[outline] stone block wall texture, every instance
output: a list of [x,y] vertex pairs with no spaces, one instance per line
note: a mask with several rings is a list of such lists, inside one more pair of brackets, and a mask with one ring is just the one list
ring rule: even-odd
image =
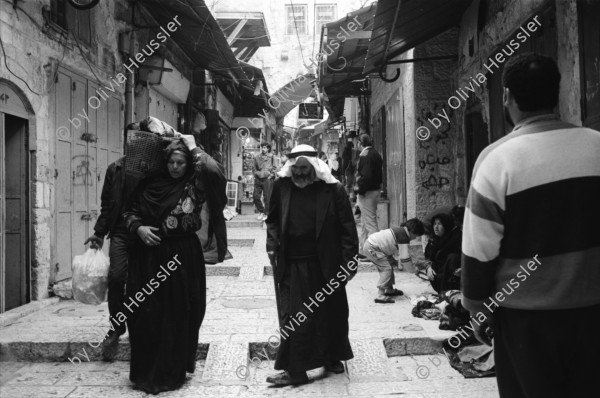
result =
[[[388,76],[393,75],[396,68],[400,68],[400,79],[390,84],[376,78],[372,80],[371,115],[375,114],[396,92],[400,92],[402,108],[400,112],[405,144],[404,150],[407,203],[407,218],[420,217],[439,207],[455,205],[466,195],[463,181],[466,171],[460,158],[464,157],[464,141],[461,130],[456,128],[455,114],[447,104],[448,98],[454,94],[457,62],[453,59],[392,65],[387,67]],[[395,59],[408,59],[457,54],[458,29],[451,29]],[[436,116],[445,110],[450,122],[444,121],[438,129],[434,127],[426,120]],[[430,129],[430,138],[423,141],[416,138],[416,129],[424,125]],[[388,158],[401,149],[388,147]],[[389,143],[391,134],[398,133],[387,131]],[[388,190],[393,188],[388,184]],[[398,205],[392,202],[390,206]]]
[[[415,112],[415,129],[421,126],[429,128],[430,138],[424,140],[416,139],[415,178],[412,188],[416,191],[417,216],[422,217],[426,214],[440,207],[451,206],[457,203],[457,197],[464,195],[464,188],[460,182],[464,177],[465,171],[457,160],[464,155],[462,132],[457,126],[454,110],[448,105],[449,98],[457,95],[454,90],[457,71],[457,62],[453,59],[414,63],[415,90],[414,94]],[[458,28],[453,28],[416,47],[414,57],[419,58],[457,54]],[[438,117],[440,124],[432,125],[427,119]]]
[[[458,86],[462,87],[468,84],[472,77],[488,71],[482,64],[488,62],[488,58],[494,56],[497,52],[499,47],[523,25],[534,17],[538,11],[550,5],[555,4],[557,36],[557,53],[558,65],[562,75],[559,102],[559,112],[562,119],[577,125],[581,125],[579,51],[578,22],[576,0],[557,0],[553,2],[548,0],[502,0],[493,3],[493,8],[488,13],[488,18],[485,25],[481,31],[477,33],[477,8],[478,2],[473,2],[468,11],[464,14],[460,24],[459,47],[461,51],[459,62]],[[489,124],[489,92],[484,83],[481,87],[477,87],[474,95],[482,102],[484,121]],[[464,122],[464,106],[457,110],[457,121],[462,129]],[[475,52],[471,58],[466,50],[470,40],[474,40]]]

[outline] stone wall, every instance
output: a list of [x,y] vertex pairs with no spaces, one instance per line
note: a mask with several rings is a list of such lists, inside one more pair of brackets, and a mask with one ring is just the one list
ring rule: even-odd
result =
[[[579,81],[579,44],[576,0],[531,0],[527,1],[513,0],[502,0],[493,3],[493,8],[488,11],[487,19],[485,25],[481,31],[477,31],[479,1],[474,1],[463,17],[460,24],[459,47],[461,53],[459,63],[458,86],[462,87],[470,82],[472,76],[487,72],[483,64],[498,52],[498,48],[525,23],[535,16],[538,11],[554,3],[556,7],[557,49],[558,65],[562,75],[559,102],[559,112],[562,119],[581,126],[581,116],[580,99],[581,93]],[[476,88],[475,96],[479,98],[483,106],[483,119],[489,126],[489,92],[486,85]],[[457,120],[461,128],[464,121],[464,106],[457,110]],[[473,41],[475,51],[472,57],[468,55],[469,40]]]
[[[455,94],[456,60],[450,59],[414,63],[415,93],[415,128],[424,126],[429,128],[430,137],[426,140],[416,139],[415,176],[414,187],[416,194],[417,216],[421,217],[437,208],[456,204],[457,198],[465,195],[464,186],[460,183],[465,173],[463,162],[464,152],[464,144],[454,116],[453,110],[448,104],[448,99]],[[457,54],[458,29],[451,29],[433,38],[415,49],[414,54],[415,58],[421,58]],[[426,120],[437,116],[440,121],[440,126],[433,126]],[[448,120],[438,114],[444,115]]]
[[[32,176],[30,198],[32,205],[31,238],[31,299],[37,300],[47,297],[47,290],[55,249],[53,245],[56,234],[54,217],[55,199],[55,161],[54,150],[55,130],[51,99],[55,74],[59,64],[95,81],[94,75],[83,58],[80,49],[73,40],[60,39],[67,44],[63,46],[59,41],[59,36],[52,38],[52,33],[45,33],[47,29],[44,14],[51,4],[49,0],[33,2],[18,2],[16,10],[5,1],[0,7],[0,32],[7,64],[14,75],[9,72],[2,61],[0,69],[0,77],[15,84],[31,104],[34,114],[34,131],[29,131],[32,166]],[[113,76],[114,72],[103,69],[102,55],[106,48],[112,53],[118,66],[117,44],[118,40],[117,30],[119,23],[114,20],[114,2],[101,2],[93,11],[93,23],[102,34],[93,35],[91,48],[82,50],[95,66],[94,73],[103,80]]]
[[[400,68],[400,78],[392,83],[387,83],[377,78],[372,79],[371,115],[374,115],[399,89],[401,94],[401,116],[403,127],[405,147],[404,151],[406,184],[407,218],[420,217],[437,208],[456,204],[466,195],[463,180],[466,171],[464,165],[464,140],[457,132],[455,117],[446,102],[453,93],[456,76],[456,60],[449,59],[387,66],[387,76],[393,76],[396,68]],[[456,54],[458,38],[458,29],[451,29],[394,59],[396,60]],[[450,122],[444,121],[439,129],[433,128],[427,119],[446,109]],[[430,138],[423,140],[416,138],[416,130],[421,126],[429,127]],[[388,147],[388,157],[400,149]],[[398,133],[387,131],[389,143],[391,134]]]

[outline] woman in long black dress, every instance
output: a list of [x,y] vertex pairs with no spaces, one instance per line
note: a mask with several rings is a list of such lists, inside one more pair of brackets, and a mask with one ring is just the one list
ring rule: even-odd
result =
[[204,316],[206,303],[206,281],[204,260],[200,242],[196,233],[201,227],[201,208],[207,205],[210,217],[209,234],[217,239],[219,261],[223,260],[226,249],[226,232],[222,211],[226,203],[226,180],[221,166],[208,155],[196,147],[193,136],[183,136],[181,140],[171,143],[165,150],[165,168],[156,175],[143,181],[134,194],[130,204],[124,215],[132,237],[129,256],[126,305],[129,311],[127,319],[131,349],[130,380],[136,384],[136,388],[152,394],[179,388],[185,382],[186,372],[194,372],[195,368],[199,329]]

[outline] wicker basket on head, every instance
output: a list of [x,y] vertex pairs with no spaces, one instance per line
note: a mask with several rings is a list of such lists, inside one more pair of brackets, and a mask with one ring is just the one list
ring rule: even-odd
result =
[[148,132],[136,130],[129,130],[127,134],[127,143],[125,153],[125,173],[136,178],[142,178],[160,169],[164,165],[163,156],[163,149],[170,143],[178,138],[169,138]]

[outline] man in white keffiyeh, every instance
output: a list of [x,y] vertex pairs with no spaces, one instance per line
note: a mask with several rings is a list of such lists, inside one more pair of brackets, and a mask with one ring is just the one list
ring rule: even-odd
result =
[[[317,157],[317,153],[315,149],[308,145],[303,144],[294,147],[288,156],[289,159],[277,174],[280,177],[291,177],[294,184],[300,187],[298,184],[304,184],[303,188],[316,180],[321,180],[329,184],[334,184],[340,182],[334,177],[333,177],[327,164],[322,160]],[[307,166],[312,165],[312,170]],[[303,162],[301,159],[305,159]]]
[[[279,178],[275,181],[267,220],[267,252],[273,268],[281,337],[274,369],[284,371],[269,377],[266,381],[280,386],[304,384],[308,382],[307,370],[322,366],[329,372],[344,373],[343,361],[351,359],[353,355],[348,338],[348,320],[349,312],[345,285],[357,272],[358,239],[356,227],[348,197],[342,184],[332,176],[326,163],[318,158],[315,149],[307,145],[299,145],[288,154],[289,159],[278,174]],[[311,303],[315,295],[324,293],[326,298],[315,308],[307,308],[303,303]]]

